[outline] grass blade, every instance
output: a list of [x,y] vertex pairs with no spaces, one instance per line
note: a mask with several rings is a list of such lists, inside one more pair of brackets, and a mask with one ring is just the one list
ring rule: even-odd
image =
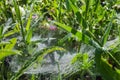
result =
[[27,34],[25,38],[25,39],[27,43],[30,43],[30,41],[32,37],[32,31],[33,33],[32,27],[31,30],[30,28],[28,32],[27,30]]
[[25,43],[25,37],[24,30],[21,18],[20,10],[16,0],[13,0],[15,10],[18,22],[19,22],[21,27],[21,31],[24,43]]
[[83,41],[85,43],[94,47],[101,50],[102,49],[98,43],[88,36],[79,31],[78,31],[71,27],[58,22],[53,22],[57,25],[59,25],[57,26],[65,30],[66,30],[66,31],[71,33],[77,37],[80,42],[80,40]]
[[102,45],[103,47],[105,43],[106,43],[109,36],[110,31],[112,27],[112,25],[113,17],[108,25],[104,35],[103,34],[102,41]]
[[9,50],[13,49],[14,45],[15,46],[17,39],[15,38],[13,38],[10,40],[10,44],[7,44],[5,47],[5,49],[9,49]]
[[8,56],[18,54],[20,55],[20,51],[16,50],[3,49],[1,49],[0,52],[0,60]]

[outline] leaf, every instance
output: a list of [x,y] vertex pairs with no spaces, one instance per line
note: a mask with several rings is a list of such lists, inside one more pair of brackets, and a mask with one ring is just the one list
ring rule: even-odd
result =
[[87,36],[91,37],[92,38],[101,46],[101,43],[99,41],[94,35],[91,31],[87,30],[85,32]]
[[23,38],[24,44],[25,42],[25,37],[24,30],[21,17],[19,6],[17,5],[17,1],[15,0],[13,0],[15,10],[16,14],[17,18],[16,16],[18,22],[19,22],[21,29],[21,33]]
[[26,31],[28,31],[30,27],[32,15],[32,13],[31,13],[28,19],[28,21],[26,27]]
[[78,53],[72,58],[71,63],[72,64],[74,64],[78,61],[82,61],[82,57],[83,57],[82,53]]
[[105,29],[105,33],[102,38],[102,45],[104,45],[106,43],[109,36],[110,31],[112,27],[112,24],[113,18],[108,25],[106,31]]
[[32,15],[33,3],[32,6],[30,10],[30,14],[28,19],[26,27],[26,31],[28,31],[30,28],[31,23]]
[[67,1],[69,2],[71,7],[74,12],[75,13],[79,12],[79,9],[75,6],[73,4],[70,0]]
[[119,37],[115,38],[117,39],[111,40],[106,42],[103,47],[106,49],[104,50],[111,50],[113,51],[116,50],[114,51],[119,50],[119,47],[116,46],[119,46],[120,42],[119,41]]
[[69,0],[70,7],[71,7],[77,17],[77,20],[82,27],[83,27],[81,21],[82,23],[83,18],[81,13],[79,12],[82,12],[78,9],[80,8],[78,8],[74,5],[73,5],[71,1]]
[[30,43],[30,41],[32,37],[32,29],[32,28],[28,30],[30,31],[28,31],[26,36],[25,39],[27,43]]
[[88,62],[88,57],[89,57],[87,53],[84,53],[83,56],[83,64],[89,63]]
[[72,34],[70,33],[68,33],[68,34],[63,37],[63,38],[58,41],[58,43],[63,45],[65,41],[69,39],[70,38]]
[[98,8],[100,1],[101,0],[95,0],[95,6],[94,10],[95,12]]
[[13,0],[15,10],[18,22],[21,22],[21,19],[20,10],[16,0]]
[[21,51],[15,50],[3,49],[1,49],[0,52],[0,60],[8,56],[17,54],[21,55],[20,52]]
[[90,2],[90,0],[85,0],[86,6],[85,17],[85,21],[87,19],[87,15],[89,12],[88,13]]
[[15,46],[17,39],[15,38],[13,38],[10,40],[10,44],[7,44],[5,47],[5,49],[9,49],[9,50],[13,49],[14,45]]
[[16,33],[16,31],[12,30],[10,31],[6,31],[8,32],[4,34],[4,38],[5,38],[12,35]]
[[57,25],[59,25],[57,26],[65,30],[66,30],[66,31],[71,33],[77,37],[79,41],[81,40],[85,43],[94,47],[101,50],[102,49],[98,43],[91,38],[79,31],[78,31],[71,27],[58,22],[53,22]]
[[98,67],[97,67],[104,80],[120,80],[120,71],[119,73],[118,69],[114,70],[111,65],[107,62],[108,61],[102,58],[100,62],[100,66]]
[[71,1],[69,0],[70,5],[72,9],[77,17],[77,20],[82,28],[85,29],[87,28],[88,23],[86,22],[86,18],[85,20],[82,14],[82,10],[80,10],[77,6],[73,5]]
[[[70,32],[75,35],[78,39],[78,40],[82,40],[82,34],[83,36],[82,32],[78,31],[73,28],[72,28],[69,26],[62,24],[58,22],[53,22],[61,28],[67,31],[68,32]],[[89,39],[86,35],[85,37],[87,44],[89,42],[87,42]]]

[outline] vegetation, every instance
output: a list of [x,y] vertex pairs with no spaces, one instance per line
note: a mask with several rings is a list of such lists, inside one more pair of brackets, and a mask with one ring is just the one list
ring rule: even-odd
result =
[[[119,61],[120,55],[120,23],[119,25],[120,19],[120,0],[0,0],[0,80],[120,80],[120,59]],[[59,61],[54,61],[58,66],[58,72],[55,76],[55,78],[50,77],[51,74],[26,74],[26,70],[30,68],[32,65],[39,64],[43,65],[44,59],[47,55],[52,55],[52,60],[54,60],[54,54],[52,52],[58,51],[61,58],[65,52],[75,52],[75,55],[70,62],[72,70],[66,73],[61,73]],[[18,63],[13,65],[17,67],[19,63],[20,68],[16,71],[12,69],[12,62]],[[81,48],[86,44],[86,49],[85,47],[82,53]],[[48,46],[39,46],[44,43]],[[91,53],[87,52],[89,47],[91,52]],[[44,78],[39,75],[42,75],[46,78]]]

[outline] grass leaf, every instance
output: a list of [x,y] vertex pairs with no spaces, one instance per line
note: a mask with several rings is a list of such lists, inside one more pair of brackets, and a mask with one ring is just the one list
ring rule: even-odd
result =
[[16,50],[3,49],[0,49],[0,60],[8,56],[18,54],[20,55],[20,51]]
[[103,47],[106,42],[107,42],[111,28],[112,28],[112,25],[113,17],[108,25],[104,35],[103,34],[102,41],[102,42]]
[[13,49],[14,45],[15,46],[17,39],[15,38],[13,38],[10,40],[10,44],[7,44],[5,47],[5,49],[9,49],[9,50]]

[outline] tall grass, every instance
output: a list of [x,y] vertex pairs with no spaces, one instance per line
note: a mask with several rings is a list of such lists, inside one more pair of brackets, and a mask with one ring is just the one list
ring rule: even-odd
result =
[[[75,29],[71,27],[64,24],[57,22],[53,22],[57,25],[61,28],[62,28],[67,31],[71,33],[77,37],[79,41],[81,41],[96,48],[95,52],[94,56],[95,54],[95,58],[96,68],[101,75],[102,75],[103,79],[108,80],[113,79],[111,80],[116,80],[120,78],[120,76],[119,78],[120,74],[118,68],[115,68],[115,70],[112,69],[113,64],[110,64],[104,56],[107,54],[109,55],[116,64],[120,66],[120,64],[118,60],[112,55],[112,54],[114,54],[109,51],[105,49],[104,50],[104,45],[105,45],[110,35],[113,35],[109,33],[111,32],[109,31],[111,31],[113,26],[112,23],[113,25],[113,20],[115,20],[115,15],[113,10],[111,15],[110,13],[111,17],[112,15],[111,19],[109,18],[110,20],[108,21],[110,22],[105,24],[109,26],[101,26],[101,27],[105,28],[103,27],[107,27],[106,28],[102,36],[101,35],[101,40],[99,40],[93,35],[97,33],[92,34],[94,33],[90,31],[92,31],[95,29],[91,30],[91,28],[89,27],[95,27],[93,26],[88,25],[90,24],[89,21],[88,14],[90,17],[89,13],[91,12],[88,12],[93,5],[89,4],[90,2],[86,0],[85,3],[86,7],[85,8],[85,16],[83,11],[83,13],[79,12],[80,10],[79,8],[73,5],[71,1],[68,2],[72,5],[70,5],[77,17],[78,19],[79,17],[78,22],[80,22],[80,26],[82,27],[82,31],[75,30]],[[93,21],[94,21],[94,17],[92,16],[89,18]],[[96,6],[100,6],[100,3],[98,3],[97,5],[96,3],[95,9],[97,9]],[[86,34],[87,28],[91,34],[87,34],[87,32]],[[93,24],[97,24],[98,23],[97,21]],[[95,14],[97,14],[96,12]],[[116,75],[116,79],[115,77]],[[90,5],[92,6],[89,6]]]
[[[74,63],[78,61],[83,63],[82,68],[83,68],[80,74],[80,78],[84,79],[84,76],[86,72],[88,72],[92,78],[94,80],[97,75],[96,73],[99,73],[101,77],[105,80],[119,80],[120,78],[120,65],[119,56],[116,57],[117,53],[119,53],[119,42],[115,43],[114,44],[107,47],[106,46],[108,42],[120,37],[119,24],[117,21],[119,22],[119,18],[117,17],[119,9],[115,10],[114,7],[120,3],[119,0],[114,0],[116,1],[110,0],[79,0],[47,0],[43,0],[39,1],[35,0],[23,0],[19,1],[17,0],[13,0],[11,1],[13,2],[8,4],[9,0],[2,0],[4,1],[0,1],[1,10],[0,11],[0,44],[0,55],[1,53],[0,60],[0,69],[1,67],[0,78],[2,80],[7,79],[14,80],[18,80],[21,75],[33,64],[37,61],[42,61],[45,55],[57,50],[62,51],[66,51],[62,48],[56,46],[69,47],[75,47],[76,52],[80,53],[80,49],[81,43],[83,43],[89,45],[95,48],[95,50],[93,54],[94,56],[92,60],[88,62],[89,58],[89,55],[85,54],[77,55],[73,58],[74,62]],[[47,31],[49,35],[49,31],[50,32],[52,33],[56,31],[55,37],[57,38],[58,42],[56,41],[58,43],[55,43],[55,47],[49,47],[37,51],[36,44],[41,43],[44,41],[41,39],[37,39],[39,40],[32,41],[32,38],[36,35],[34,34],[42,35],[46,32],[41,30],[43,29]],[[17,54],[22,55],[17,58],[26,58],[24,65],[23,65],[19,71],[14,74],[16,75],[12,74],[15,73],[7,69],[7,65],[5,63],[6,60],[10,58],[7,56],[13,57],[9,55],[15,55]],[[63,80],[61,79],[66,78],[61,74],[59,69],[58,80]],[[21,7],[25,10],[25,14],[23,16],[21,13],[20,7]],[[52,24],[55,28],[53,31],[50,29]],[[91,67],[97,71],[93,74],[91,68]],[[31,80],[35,80],[35,75],[32,75]],[[37,17],[38,18],[33,18],[33,17],[36,13]],[[15,13],[10,10],[14,9]],[[9,15],[8,13],[9,12],[13,15]],[[22,36],[22,39],[17,38]],[[77,66],[81,67],[80,63]],[[60,66],[58,63],[58,70]],[[74,75],[72,73],[68,75]],[[76,58],[80,58],[76,60],[75,61]],[[3,75],[6,74],[8,75]]]

